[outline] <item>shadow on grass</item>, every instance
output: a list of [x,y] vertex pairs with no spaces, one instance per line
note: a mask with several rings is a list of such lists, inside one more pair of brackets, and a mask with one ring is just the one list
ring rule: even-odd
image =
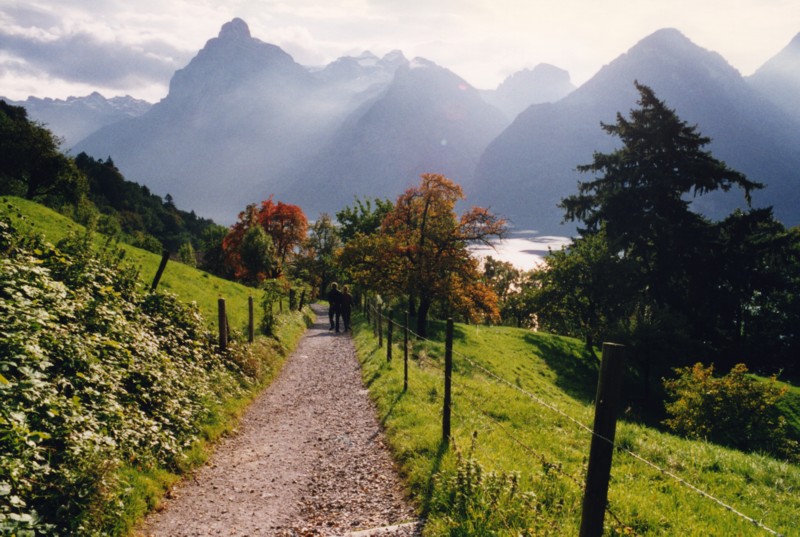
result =
[[589,404],[595,400],[599,371],[599,363],[584,346],[581,350],[580,358],[573,355],[574,349],[565,344],[562,340],[539,334],[527,334],[525,338],[526,343],[530,345],[544,361],[556,374],[556,386],[572,397]]
[[422,494],[421,501],[422,510],[421,515],[422,520],[427,519],[431,511],[432,498],[434,490],[436,477],[439,473],[444,457],[448,450],[449,444],[444,441],[440,441],[438,447],[436,454],[433,460],[433,464]]
[[391,403],[389,407],[380,420],[380,423],[383,428],[385,428],[388,418],[392,415],[395,408],[398,403],[402,400],[406,393],[405,391],[399,392]]

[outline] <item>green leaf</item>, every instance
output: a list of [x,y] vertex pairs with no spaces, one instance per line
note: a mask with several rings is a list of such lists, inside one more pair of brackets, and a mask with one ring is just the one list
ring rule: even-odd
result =
[[0,385],[9,385],[10,383],[1,373],[0,376]]

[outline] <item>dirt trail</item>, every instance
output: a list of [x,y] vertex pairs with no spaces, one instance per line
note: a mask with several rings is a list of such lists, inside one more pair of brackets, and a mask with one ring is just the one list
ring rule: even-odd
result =
[[402,485],[385,445],[374,407],[361,381],[359,366],[350,335],[329,332],[324,308],[317,308],[318,320],[305,335],[276,380],[252,405],[243,418],[236,434],[222,442],[208,463],[171,492],[162,509],[148,518],[136,535],[166,537],[220,535],[230,536],[391,535],[418,535],[414,510],[405,498]]

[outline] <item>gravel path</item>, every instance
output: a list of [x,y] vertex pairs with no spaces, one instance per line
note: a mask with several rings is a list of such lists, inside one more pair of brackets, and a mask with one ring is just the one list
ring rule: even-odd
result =
[[359,366],[350,335],[329,332],[325,308],[315,307],[318,317],[314,326],[309,329],[275,381],[252,405],[244,416],[236,433],[220,443],[209,462],[172,491],[159,512],[153,513],[140,528],[138,536],[317,536],[419,535],[414,510],[404,496],[404,489],[385,445],[374,407],[361,381]]

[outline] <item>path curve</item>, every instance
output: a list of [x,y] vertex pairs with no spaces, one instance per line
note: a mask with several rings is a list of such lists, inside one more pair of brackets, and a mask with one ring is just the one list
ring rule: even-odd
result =
[[360,368],[350,334],[330,333],[324,309],[315,305],[317,320],[302,338],[296,351],[289,357],[277,379],[254,402],[243,417],[235,434],[221,442],[207,464],[172,490],[159,511],[149,516],[138,532],[138,536],[167,537],[222,535],[229,536],[249,536],[418,535],[414,510],[405,497],[402,483],[386,447],[375,409],[361,380]]

